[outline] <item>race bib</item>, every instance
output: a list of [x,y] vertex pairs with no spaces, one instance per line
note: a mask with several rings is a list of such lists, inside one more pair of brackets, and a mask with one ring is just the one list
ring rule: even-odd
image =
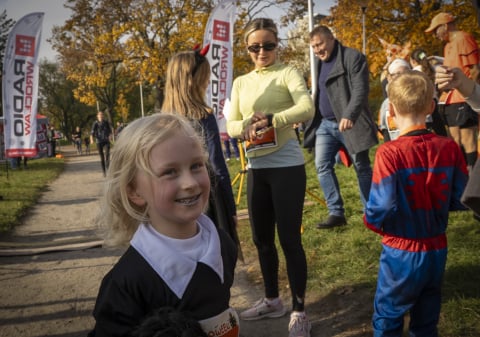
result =
[[203,320],[199,321],[202,328],[206,333],[210,337],[239,337],[239,320],[238,315],[233,308],[228,308],[228,309],[216,316]]

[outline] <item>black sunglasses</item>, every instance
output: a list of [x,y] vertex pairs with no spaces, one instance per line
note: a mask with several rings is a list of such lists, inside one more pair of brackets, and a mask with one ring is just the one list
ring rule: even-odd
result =
[[267,43],[263,45],[258,44],[254,44],[247,47],[247,50],[252,53],[259,53],[262,48],[266,51],[270,51],[274,50],[277,46],[277,44],[272,42],[273,43]]

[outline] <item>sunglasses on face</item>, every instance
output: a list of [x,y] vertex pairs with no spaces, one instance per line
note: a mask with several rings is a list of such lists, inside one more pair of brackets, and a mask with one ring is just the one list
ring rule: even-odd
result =
[[267,43],[263,45],[257,44],[253,44],[247,47],[247,50],[252,53],[256,53],[260,52],[261,49],[264,49],[264,51],[270,51],[274,50],[277,46],[277,44],[272,42],[273,43]]

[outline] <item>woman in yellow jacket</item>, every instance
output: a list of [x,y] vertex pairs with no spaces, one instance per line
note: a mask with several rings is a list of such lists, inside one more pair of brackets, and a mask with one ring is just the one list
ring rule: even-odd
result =
[[240,314],[241,319],[252,320],[268,317],[279,317],[284,315],[286,311],[279,296],[278,277],[279,260],[275,244],[275,224],[285,257],[292,298],[292,311],[289,327],[289,337],[310,337],[310,324],[305,313],[304,307],[307,273],[307,263],[301,240],[302,211],[306,188],[306,177],[303,153],[295,133],[294,125],[312,118],[314,111],[313,103],[301,74],[294,68],[277,62],[278,31],[272,19],[258,18],[248,24],[245,30],[245,41],[248,52],[255,66],[254,70],[234,80],[232,89],[231,102],[227,119],[227,131],[231,137],[245,140],[246,153],[249,163],[247,178],[247,200],[253,239],[258,251],[265,290],[265,297],[256,302],[253,307]]

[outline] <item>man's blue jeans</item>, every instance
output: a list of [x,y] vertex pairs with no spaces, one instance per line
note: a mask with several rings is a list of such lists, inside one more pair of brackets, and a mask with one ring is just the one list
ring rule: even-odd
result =
[[[330,215],[344,216],[344,205],[334,167],[336,163],[336,155],[344,142],[343,134],[338,129],[338,123],[336,122],[323,119],[320,125],[316,131],[315,156],[315,165],[320,185],[323,191],[327,206]],[[360,196],[364,209],[368,198],[371,185],[372,175],[372,170],[369,155],[369,149],[356,154],[350,155],[356,172],[360,191]]]

